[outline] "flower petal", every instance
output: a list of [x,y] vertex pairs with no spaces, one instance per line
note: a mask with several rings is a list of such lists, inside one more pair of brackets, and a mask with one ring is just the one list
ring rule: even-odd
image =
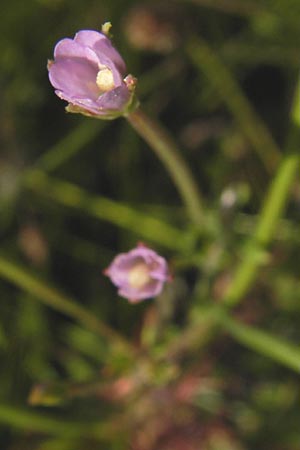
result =
[[106,271],[106,274],[110,277],[112,281],[116,286],[120,286],[123,284],[128,282],[128,272],[132,267],[133,261],[129,258],[128,258],[126,253],[122,253],[115,257],[115,258],[111,264]]
[[131,95],[127,88],[125,84],[123,82],[122,86],[120,86],[110,91],[105,93],[98,97],[97,104],[100,109],[113,110],[121,110],[124,106],[129,100]]
[[75,42],[88,47],[92,49],[97,55],[101,63],[105,64],[104,58],[112,62],[124,76],[126,71],[126,66],[124,61],[118,52],[113,46],[109,38],[105,35],[96,31],[92,30],[82,30],[75,34],[74,40]]
[[61,58],[52,63],[49,69],[49,78],[52,85],[64,94],[64,99],[70,101],[77,98],[89,98],[95,102],[99,96],[99,90],[96,84],[97,69],[95,66],[84,59],[80,58]]
[[[92,100],[89,98],[72,98],[69,96],[58,90],[54,91],[58,97],[69,102],[69,106],[73,106],[79,107],[80,109],[81,110],[76,110],[76,112],[80,112],[83,114],[85,112],[91,115],[96,116],[106,115],[106,112],[104,110],[99,111],[99,109],[97,106],[96,102]],[[70,113],[73,110],[69,107],[68,110]]]
[[63,39],[56,44],[54,51],[54,58],[58,60],[64,58],[80,58],[85,59],[93,63],[98,67],[99,61],[97,54],[89,47],[85,47],[71,39],[67,38]]

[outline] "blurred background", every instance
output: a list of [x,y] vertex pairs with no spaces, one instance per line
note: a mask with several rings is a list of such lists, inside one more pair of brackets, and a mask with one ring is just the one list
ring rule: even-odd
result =
[[[264,354],[240,344],[239,340],[215,329],[207,332],[207,322],[199,324],[196,343],[188,333],[190,321],[197,319],[203,305],[218,303],[231,279],[234,268],[239,264],[244,243],[251,239],[265,194],[285,149],[290,122],[289,113],[300,66],[300,3],[296,0],[173,0],[149,2],[130,0],[11,0],[1,6],[0,51],[0,225],[1,241],[0,264],[0,447],[4,450],[127,450],[254,450],[298,450],[300,446],[300,401],[299,373],[273,360],[270,344]],[[49,83],[46,66],[58,39],[72,37],[79,29],[99,29],[105,21],[112,21],[113,41],[127,63],[128,72],[138,77],[138,95],[145,110],[160,120],[172,134],[193,172],[205,199],[205,226],[199,230],[190,224],[175,187],[159,160],[124,119],[101,121],[67,113]],[[300,340],[299,222],[300,210],[300,181],[293,184],[286,214],[279,222],[270,250],[256,255],[262,265],[258,276],[234,314],[240,324],[254,325],[296,345]],[[169,259],[175,279],[158,299],[132,305],[118,296],[115,287],[101,274],[117,253],[133,248],[141,240]]]

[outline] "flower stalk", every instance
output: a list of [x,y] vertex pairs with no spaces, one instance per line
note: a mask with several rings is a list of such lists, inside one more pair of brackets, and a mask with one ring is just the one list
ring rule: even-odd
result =
[[151,118],[139,107],[125,116],[128,121],[137,132],[149,145],[164,165],[171,177],[179,192],[186,207],[190,218],[194,224],[199,225],[203,224],[202,198],[196,183],[190,169],[186,163],[175,143],[171,137],[161,125],[152,118]]

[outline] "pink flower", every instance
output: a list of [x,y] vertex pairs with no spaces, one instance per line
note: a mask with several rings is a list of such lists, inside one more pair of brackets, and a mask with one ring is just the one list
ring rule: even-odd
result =
[[[48,68],[50,81],[59,97],[69,103],[66,111],[73,112],[79,112],[86,115],[109,119],[122,115],[129,107],[133,100],[133,93],[136,79],[129,75],[125,78],[126,66],[121,56],[112,45],[110,39],[103,33],[92,30],[81,30],[75,35],[74,39],[66,38],[57,43],[54,50],[54,61],[49,61]],[[107,31],[109,27],[106,23],[102,28]]]
[[148,298],[158,296],[161,292],[165,282],[170,280],[169,270],[166,260],[154,251],[148,248],[144,244],[139,244],[136,248],[126,253],[119,254],[105,271],[105,273],[118,288],[118,294],[123,297],[127,298],[130,302],[135,303]]

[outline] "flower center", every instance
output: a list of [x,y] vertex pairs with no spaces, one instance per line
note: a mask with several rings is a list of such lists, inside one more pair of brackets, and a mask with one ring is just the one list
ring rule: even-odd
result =
[[98,71],[96,79],[96,83],[100,90],[104,92],[107,92],[111,90],[115,87],[113,75],[112,71],[107,67],[104,66]]
[[129,271],[128,276],[128,281],[130,286],[135,289],[139,289],[141,288],[150,281],[151,281],[151,279],[149,271],[149,267],[144,263],[139,263],[136,265]]

